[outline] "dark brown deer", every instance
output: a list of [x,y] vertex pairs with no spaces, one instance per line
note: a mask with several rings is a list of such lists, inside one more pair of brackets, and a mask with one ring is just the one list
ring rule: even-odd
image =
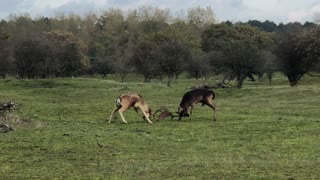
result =
[[140,109],[144,115],[144,117],[149,123],[153,123],[152,122],[149,118],[150,117],[152,113],[151,110],[148,105],[145,101],[143,97],[139,94],[135,93],[127,93],[120,95],[116,100],[116,107],[112,112],[110,116],[108,124],[109,123],[111,123],[111,121],[115,112],[119,111],[119,113],[124,123],[127,123],[122,113],[131,107],[133,107],[136,112],[138,112],[138,109]]
[[[213,109],[214,112],[213,119],[215,122],[217,119],[217,108],[215,104],[213,102],[214,97],[215,99],[215,94],[213,91],[206,89],[194,89],[184,94],[177,113],[179,114],[179,121],[180,121],[182,117],[188,117],[190,116],[190,121],[191,119],[192,111],[195,104],[200,103],[202,103],[202,105],[206,105]],[[190,112],[190,114],[188,112],[189,107],[191,107]]]

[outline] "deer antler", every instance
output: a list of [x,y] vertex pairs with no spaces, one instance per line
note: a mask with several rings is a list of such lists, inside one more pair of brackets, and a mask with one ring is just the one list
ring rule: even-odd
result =
[[[166,107],[162,106],[160,109],[156,110],[154,114],[153,115],[154,119],[157,119],[159,121],[165,119],[165,118],[170,116],[172,120],[173,117],[180,117],[177,115],[173,115],[173,113],[169,111]],[[160,114],[156,117],[155,117],[158,112],[160,112]]]

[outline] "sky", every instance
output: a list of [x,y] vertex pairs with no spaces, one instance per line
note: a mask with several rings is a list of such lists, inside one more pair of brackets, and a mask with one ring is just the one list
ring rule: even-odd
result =
[[205,7],[210,6],[215,14],[218,21],[224,21],[228,20],[234,22],[240,21],[245,22],[249,20],[257,20],[262,21],[269,20],[278,23],[299,22],[303,23],[307,21],[312,22],[315,20],[315,14],[320,15],[320,0],[0,0],[0,19],[8,19],[10,14],[19,15],[27,13],[32,17],[37,17],[41,16],[50,17],[55,16],[62,13],[67,14],[73,13],[83,15],[93,12],[99,12],[113,8],[119,8],[124,10],[131,9],[135,9],[144,6],[155,6],[161,8],[169,8],[173,13],[195,7]]

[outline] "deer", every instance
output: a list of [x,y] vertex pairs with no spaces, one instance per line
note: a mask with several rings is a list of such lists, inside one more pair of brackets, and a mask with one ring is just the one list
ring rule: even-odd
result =
[[[202,103],[202,105],[206,105],[210,107],[214,112],[213,116],[213,120],[216,121],[217,119],[217,108],[215,104],[213,102],[214,97],[215,99],[215,94],[213,91],[206,89],[195,89],[190,91],[189,91],[184,94],[177,112],[179,115],[179,122],[182,118],[183,117],[189,117],[190,115],[190,120],[191,120],[192,112],[193,109],[195,104],[200,103]],[[188,112],[189,107],[191,107],[190,110],[190,114]]]
[[137,93],[133,92],[128,92],[130,93],[125,93],[120,95],[116,100],[116,106],[114,110],[112,112],[109,119],[108,123],[111,123],[111,121],[114,115],[114,113],[118,111],[122,119],[123,123],[127,124],[127,122],[122,113],[132,107],[133,107],[136,112],[138,112],[139,108],[141,110],[144,116],[143,118],[147,120],[151,125],[152,123],[152,121],[148,118],[151,116],[152,112],[149,106],[145,101],[143,96]]

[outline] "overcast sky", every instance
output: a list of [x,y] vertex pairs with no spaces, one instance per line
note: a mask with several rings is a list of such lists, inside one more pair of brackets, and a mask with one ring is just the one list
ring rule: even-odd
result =
[[169,8],[173,13],[182,9],[187,10],[188,8],[201,6],[202,7],[211,6],[219,21],[224,21],[229,20],[233,22],[241,21],[244,22],[255,19],[261,21],[270,20],[277,23],[282,22],[286,23],[296,21],[303,23],[306,21],[313,21],[315,14],[320,14],[320,0],[0,0],[0,19],[7,19],[9,14],[14,14],[19,15],[23,13],[29,13],[32,17],[41,16],[54,16],[60,13],[64,13],[67,14],[72,12],[81,15],[91,12],[99,12],[110,8],[133,9],[143,6],[156,6],[162,8]]

